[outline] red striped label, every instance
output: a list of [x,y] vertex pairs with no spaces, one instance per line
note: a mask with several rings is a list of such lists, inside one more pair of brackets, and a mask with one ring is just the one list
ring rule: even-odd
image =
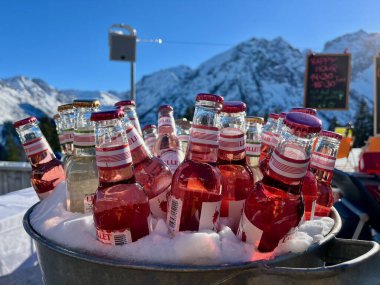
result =
[[178,136],[179,141],[184,142],[182,141],[188,142],[190,139],[190,135],[183,134]]
[[335,166],[336,159],[335,157],[324,154],[318,152],[314,152],[311,157],[311,159],[310,166],[315,168],[323,170],[331,171],[333,170]]
[[140,128],[141,130],[139,122],[136,118],[132,117],[130,117],[128,118],[136,130],[139,132]]
[[47,151],[48,151],[52,152],[50,147],[48,143],[45,138],[41,137],[27,142],[24,144],[23,145],[25,152],[28,157]]
[[74,130],[72,129],[65,129],[67,130],[63,130],[64,140],[65,143],[72,143],[74,139]]
[[105,170],[117,169],[125,167],[132,163],[132,159],[129,148],[128,143],[120,146],[115,147],[101,148],[96,147],[96,162],[99,169],[107,169]]
[[248,143],[247,141],[246,146],[246,155],[249,156],[259,157],[261,152],[261,144],[260,142],[256,142]]
[[271,137],[271,146],[275,146],[273,147],[277,146],[277,145],[279,142],[280,138],[280,134],[276,133],[273,133]]
[[74,146],[77,147],[94,147],[95,145],[95,136],[94,131],[75,131],[74,134]]
[[271,138],[273,134],[272,133],[267,131],[263,131],[261,135],[261,138],[262,142],[266,144],[267,145],[271,146],[272,140]]
[[219,142],[219,129],[216,127],[211,127],[199,125],[194,125],[191,127],[190,134],[190,139],[191,143],[209,147],[214,148],[218,148]]
[[175,126],[175,122],[173,117],[171,116],[161,116],[158,120],[158,127],[166,126],[170,126],[174,127]]
[[246,146],[245,145],[245,136],[243,132],[240,129],[228,127],[222,129],[221,132],[219,140],[219,149],[224,151],[231,152],[240,152],[245,151]]
[[130,127],[126,132],[127,134],[129,147],[131,152],[135,151],[137,148],[144,144],[144,140],[143,139],[135,127]]
[[63,145],[65,142],[65,136],[62,134],[61,134],[58,136],[59,138],[60,145]]
[[310,160],[309,158],[298,160],[295,158],[300,157],[305,158],[306,154],[303,148],[297,148],[289,147],[285,150],[284,154],[280,154],[277,149],[273,152],[269,162],[269,167],[271,170],[279,175],[295,181],[301,180],[306,174],[308,166]]

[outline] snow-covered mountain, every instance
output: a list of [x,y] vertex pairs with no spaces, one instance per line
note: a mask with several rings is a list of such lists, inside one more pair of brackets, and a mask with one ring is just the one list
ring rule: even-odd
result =
[[[186,111],[194,105],[195,95],[200,92],[205,92],[223,95],[226,100],[241,100],[247,103],[249,115],[263,115],[272,111],[288,110],[291,106],[301,106],[303,102],[303,90],[306,53],[292,46],[280,37],[272,40],[252,38],[218,55],[203,63],[195,70],[183,65],[159,71],[143,77],[136,85],[136,92],[138,111],[142,124],[149,123],[157,121],[157,108],[164,103],[174,105],[176,118],[184,115]],[[6,120],[16,120],[29,115],[38,115],[45,113],[52,116],[58,105],[69,102],[75,98],[99,98],[103,104],[110,105],[127,96],[125,94],[112,92],[65,90],[57,90],[41,80],[21,77],[0,80],[0,123]],[[352,73],[350,87],[350,111],[329,111],[319,112],[325,121],[335,115],[341,123],[345,123],[353,119],[359,98],[364,97],[372,108],[374,91],[373,82],[373,56],[377,54],[380,47],[380,33],[368,33],[361,30],[354,33],[344,35],[326,43],[322,53],[342,53],[346,47],[352,54]]]

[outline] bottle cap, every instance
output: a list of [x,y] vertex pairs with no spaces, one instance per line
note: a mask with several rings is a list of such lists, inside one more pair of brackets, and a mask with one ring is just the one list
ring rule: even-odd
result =
[[317,112],[316,109],[311,108],[295,107],[291,109],[290,112],[296,112],[309,114],[315,116],[316,116]]
[[294,130],[297,130],[302,132],[311,133],[319,133],[321,129],[322,123],[320,119],[319,119],[315,116],[309,114],[296,112],[291,112],[286,115],[286,116],[283,123],[288,127]]
[[277,120],[279,118],[279,114],[274,113],[270,113],[268,116],[268,118],[271,118]]
[[66,110],[74,109],[73,108],[73,104],[69,103],[71,104],[66,104],[58,106],[57,111],[60,112]]
[[114,104],[114,106],[131,106],[135,107],[136,105],[135,101],[133,100],[122,100],[124,101],[120,101]]
[[32,116],[33,117],[30,117],[14,122],[13,125],[16,129],[17,128],[23,125],[30,124],[28,123],[33,123],[37,121],[36,117]]
[[156,125],[154,125],[150,124],[152,125],[147,125],[143,127],[142,131],[144,131],[150,129],[156,129],[157,128]]
[[93,121],[99,121],[115,119],[124,117],[124,110],[120,108],[116,108],[118,109],[104,111],[96,112],[92,112],[90,120]]
[[160,112],[166,109],[166,110],[171,111],[173,111],[174,110],[172,106],[170,105],[161,105],[158,110],[158,112]]
[[95,99],[77,99],[73,101],[73,107],[78,108],[85,107],[83,108],[90,107],[99,107],[100,105],[100,104],[99,100]]
[[54,114],[53,119],[56,120],[60,118],[60,114]]
[[285,118],[288,112],[282,112],[279,114],[279,118]]
[[209,101],[218,103],[222,103],[224,102],[224,98],[221,96],[213,94],[201,93],[196,96],[196,101]]
[[336,139],[340,141],[342,140],[342,135],[331,131],[323,130],[318,134],[321,136],[323,136]]
[[246,122],[251,123],[256,123],[263,124],[264,122],[264,118],[260,117],[251,116],[247,117],[245,119]]
[[225,113],[234,113],[245,112],[246,110],[246,105],[244,102],[238,101],[224,101],[224,103],[221,111]]

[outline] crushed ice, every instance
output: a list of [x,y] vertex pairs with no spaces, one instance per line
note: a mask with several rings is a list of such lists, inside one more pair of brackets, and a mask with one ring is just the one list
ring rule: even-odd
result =
[[43,236],[65,247],[98,256],[121,260],[129,260],[147,263],[199,265],[207,265],[226,264],[273,258],[278,255],[290,252],[299,253],[305,251],[312,243],[320,241],[323,237],[329,233],[334,224],[333,219],[326,217],[301,223],[297,229],[293,229],[279,244],[273,252],[264,254],[259,252],[254,245],[242,242],[236,237],[229,227],[221,225],[221,230],[217,233],[212,231],[190,232],[180,232],[172,239],[164,220],[153,221],[152,231],[149,235],[133,243],[122,246],[111,246],[103,244],[97,240],[92,215],[86,215],[78,213],[72,213],[65,210],[65,184],[61,183],[50,197],[41,202],[34,210],[31,216],[31,223],[34,229]]

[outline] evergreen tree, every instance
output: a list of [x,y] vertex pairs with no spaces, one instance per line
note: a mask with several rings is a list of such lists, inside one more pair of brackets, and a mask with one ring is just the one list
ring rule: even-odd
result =
[[366,140],[367,140],[369,139],[367,138],[373,134],[373,117],[372,112],[368,106],[367,102],[366,102],[362,97],[359,102],[359,104],[356,115],[355,114],[354,124],[354,128],[353,132],[355,137],[354,146],[355,147],[359,147],[363,146]]
[[39,118],[39,126],[42,132],[46,138],[51,147],[54,153],[55,152],[61,152],[58,136],[56,129],[55,123],[53,119],[46,116]]
[[20,141],[19,142],[18,136],[14,127],[13,126],[12,122],[8,121],[4,122],[4,123],[1,135],[3,138],[5,143],[2,152],[3,152],[1,156],[3,160],[10,161],[26,161],[26,157],[24,153],[23,148]]
[[336,116],[333,116],[330,121],[329,124],[328,130],[331,131],[335,131],[335,128],[338,127],[339,127],[338,121]]

